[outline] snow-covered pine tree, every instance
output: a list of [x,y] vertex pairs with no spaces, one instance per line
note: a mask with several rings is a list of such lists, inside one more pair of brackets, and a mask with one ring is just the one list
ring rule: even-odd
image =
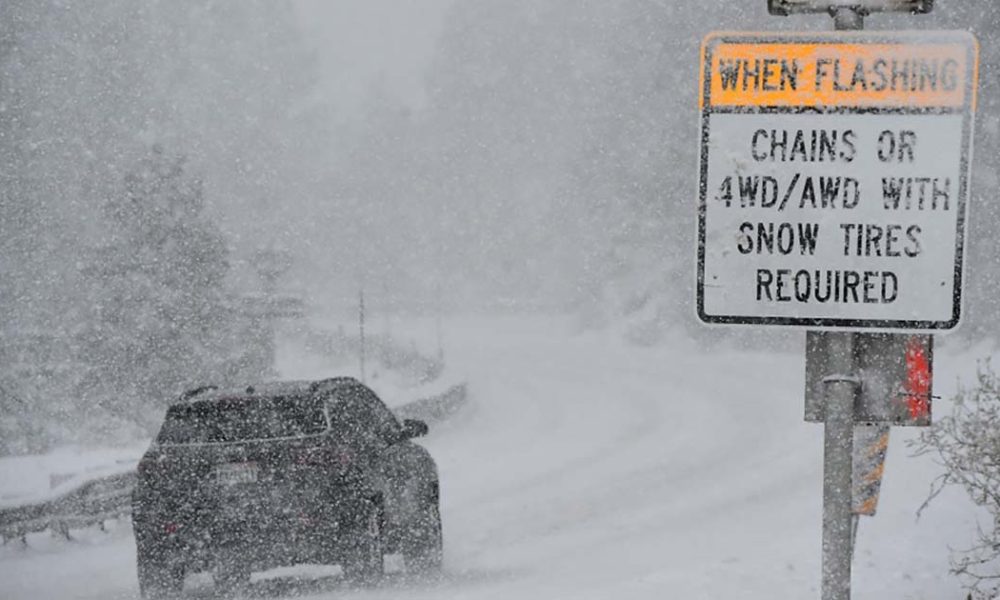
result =
[[78,359],[86,368],[79,395],[89,412],[96,407],[97,431],[125,425],[148,427],[156,422],[162,407],[182,390],[204,384],[259,377],[269,366],[256,364],[244,342],[247,323],[227,298],[224,286],[229,267],[227,246],[220,230],[204,215],[202,183],[185,171],[184,157],[172,156],[156,145],[125,178],[121,192],[106,202],[105,211],[110,231],[105,244],[95,250],[85,275],[90,284],[92,314],[77,343]]

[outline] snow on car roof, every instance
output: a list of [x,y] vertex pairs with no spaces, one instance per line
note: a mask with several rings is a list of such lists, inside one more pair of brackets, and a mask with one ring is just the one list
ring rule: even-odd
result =
[[306,393],[322,388],[336,388],[344,385],[360,383],[354,377],[335,377],[316,381],[304,380],[261,382],[242,387],[233,387],[221,389],[214,386],[205,386],[185,392],[175,404],[254,397],[271,396],[283,396]]

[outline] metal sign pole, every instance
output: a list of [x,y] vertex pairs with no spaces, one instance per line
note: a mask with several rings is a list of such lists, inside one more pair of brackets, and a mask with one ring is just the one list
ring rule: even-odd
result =
[[366,354],[365,323],[365,313],[364,292],[362,287],[359,291],[359,343],[360,373],[362,383],[366,382],[366,368],[365,370]]
[[[852,512],[854,412],[855,397],[859,384],[854,357],[855,334],[848,332],[833,332],[824,335],[831,336],[827,363],[830,373],[824,380],[825,398],[823,507],[822,556],[822,600],[849,600],[851,595],[851,567],[853,551],[853,516]],[[863,30],[863,15],[856,9],[843,7],[834,9],[833,14],[836,30]]]
[[821,333],[830,337],[827,365],[831,374],[824,378],[825,402],[822,548],[822,600],[849,600],[850,594],[853,517],[852,511],[854,402],[859,381],[855,374],[854,347],[855,333]]

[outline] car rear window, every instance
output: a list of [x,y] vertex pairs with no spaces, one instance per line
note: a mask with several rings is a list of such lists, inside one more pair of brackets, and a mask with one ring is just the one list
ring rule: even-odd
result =
[[305,397],[251,397],[243,398],[223,399],[173,406],[168,409],[164,423],[157,437],[159,443],[172,444],[220,443],[281,438],[299,437],[321,433],[327,429],[328,424],[320,402],[314,399]]

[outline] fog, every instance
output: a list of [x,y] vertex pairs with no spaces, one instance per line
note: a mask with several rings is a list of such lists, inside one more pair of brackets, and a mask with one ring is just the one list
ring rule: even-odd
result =
[[[422,582],[391,573],[373,593],[390,598],[771,598],[816,596],[820,567],[822,428],[802,422],[804,331],[794,327],[706,327],[694,312],[699,195],[699,49],[710,31],[816,31],[833,29],[826,15],[772,18],[759,0],[0,0],[0,593],[5,598],[134,598],[137,592],[136,546],[129,521],[139,462],[169,407],[184,391],[212,384],[254,396],[257,381],[302,379],[311,400],[332,375],[357,375],[384,400],[383,425],[414,416],[382,450],[417,438],[438,483],[406,491],[435,504],[437,548],[444,537],[444,570]],[[998,344],[1000,226],[1000,1],[939,0],[930,16],[869,16],[868,29],[969,30],[979,38],[981,55],[960,329],[906,349],[907,389],[884,401],[918,400],[937,420]],[[962,585],[949,574],[949,548],[964,547],[988,521],[961,491],[944,490],[917,524],[913,516],[943,468],[933,457],[892,450],[878,517],[860,527],[855,563],[861,598],[957,598]],[[248,590],[253,598],[350,593],[344,570],[317,577],[255,574]],[[380,491],[365,516],[366,559],[382,570]],[[96,481],[99,504],[116,493],[117,508],[84,513],[67,499]],[[245,461],[245,499],[263,494],[240,442],[219,461]],[[171,519],[150,525],[168,541],[186,526]],[[187,583],[198,597],[219,597],[204,579]],[[182,554],[168,575],[185,586]],[[894,449],[918,434],[893,429]],[[337,463],[348,470],[354,455],[338,446]],[[205,491],[219,484],[202,460]],[[310,514],[297,512],[298,527],[312,526]]]
[[[4,181],[0,217],[0,320],[11,357],[1,379],[14,395],[48,417],[107,403],[117,381],[138,378],[121,359],[144,326],[153,340],[205,338],[205,354],[226,354],[240,336],[261,336],[231,313],[244,295],[261,291],[261,252],[281,259],[279,291],[302,299],[309,311],[350,312],[360,290],[381,314],[443,314],[538,311],[574,315],[583,328],[619,327],[630,340],[656,345],[682,336],[714,341],[734,335],[768,339],[768,334],[710,331],[696,324],[692,308],[696,213],[697,57],[702,35],[716,29],[830,29],[826,18],[768,18],[763,2],[552,1],[463,2],[435,1],[239,2],[102,0],[86,7],[62,0],[6,0],[0,7],[0,148]],[[945,3],[927,18],[871,16],[870,28],[971,28],[982,40],[982,70],[971,210],[966,317],[961,336],[970,341],[992,332],[998,312],[996,205],[998,125],[997,77],[1000,7],[993,1]],[[170,390],[192,379],[176,355],[186,344],[178,341],[175,353],[153,352],[137,370],[165,361],[143,389]],[[267,358],[240,351],[200,376],[250,377],[268,373]],[[163,193],[158,176],[190,197],[148,214],[130,213],[146,194]],[[192,311],[183,319],[156,305],[166,289],[185,297]],[[144,230],[176,226],[194,233],[171,237],[154,244]],[[206,282],[183,292],[170,281],[178,276]],[[142,293],[143,276],[155,282]]]

